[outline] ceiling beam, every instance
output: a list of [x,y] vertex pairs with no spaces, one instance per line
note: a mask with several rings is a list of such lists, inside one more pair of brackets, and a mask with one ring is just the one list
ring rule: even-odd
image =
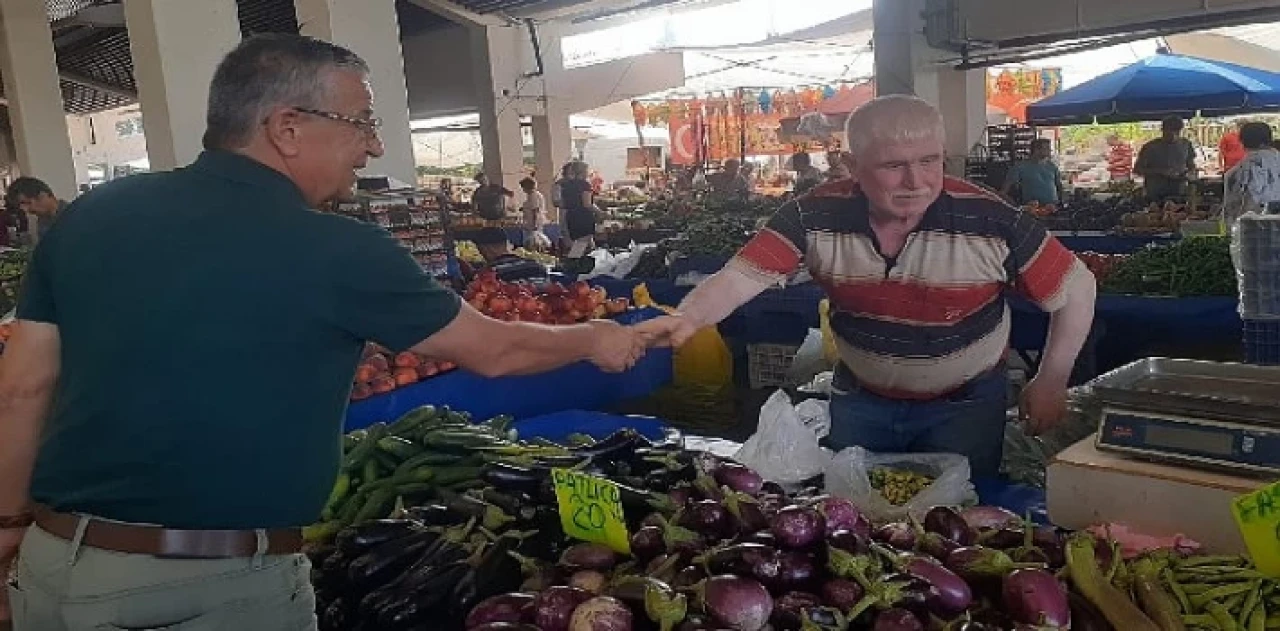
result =
[[449,0],[409,0],[413,4],[419,6],[460,25],[476,27],[493,26],[501,26],[507,24],[507,22],[495,16],[477,13]]
[[63,70],[59,70],[59,77],[63,80],[110,95],[131,100],[138,100],[138,94],[134,91],[70,71]]

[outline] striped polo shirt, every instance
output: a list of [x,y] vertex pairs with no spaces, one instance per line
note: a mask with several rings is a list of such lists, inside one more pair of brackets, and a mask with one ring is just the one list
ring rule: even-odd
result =
[[1010,288],[1050,313],[1066,305],[1068,280],[1074,274],[1089,274],[1081,262],[1030,216],[1012,208],[987,189],[959,179],[947,178],[942,192],[907,239],[895,260],[881,256],[869,219],[867,200],[852,181],[831,182],[782,207],[729,264],[742,272],[770,281],[781,281],[803,263],[827,293],[832,305],[831,324],[842,360],[862,387],[883,397],[922,400],[948,395],[1001,362],[1006,353],[1011,319],[1004,292]]

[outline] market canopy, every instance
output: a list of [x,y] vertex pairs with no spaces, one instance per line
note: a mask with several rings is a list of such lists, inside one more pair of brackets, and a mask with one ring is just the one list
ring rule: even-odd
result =
[[1195,116],[1223,116],[1280,109],[1280,74],[1229,63],[1171,54],[1158,54],[1049,97],[1027,107],[1027,118],[1031,124],[1060,125],[1157,120],[1173,114],[1187,118]]

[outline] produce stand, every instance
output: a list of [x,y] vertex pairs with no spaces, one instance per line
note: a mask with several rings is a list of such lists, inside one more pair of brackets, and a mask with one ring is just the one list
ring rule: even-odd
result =
[[1150,245],[1167,245],[1179,239],[1178,235],[1154,235],[1146,236],[1117,234],[1101,231],[1050,231],[1067,249],[1076,252],[1095,252],[1101,254],[1128,254]]

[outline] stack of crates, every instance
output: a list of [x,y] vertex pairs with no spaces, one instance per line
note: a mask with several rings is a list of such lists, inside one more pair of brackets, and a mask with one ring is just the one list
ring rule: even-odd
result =
[[1240,217],[1233,245],[1238,278],[1241,316],[1244,324],[1244,343],[1247,362],[1256,364],[1280,365],[1280,215],[1260,215],[1251,213]]
[[1034,127],[1023,125],[997,125],[986,127],[986,143],[982,152],[971,154],[966,160],[966,179],[982,183],[997,190],[1004,185],[1009,170],[1016,161],[1029,159],[1030,153],[1030,145],[1038,137]]

